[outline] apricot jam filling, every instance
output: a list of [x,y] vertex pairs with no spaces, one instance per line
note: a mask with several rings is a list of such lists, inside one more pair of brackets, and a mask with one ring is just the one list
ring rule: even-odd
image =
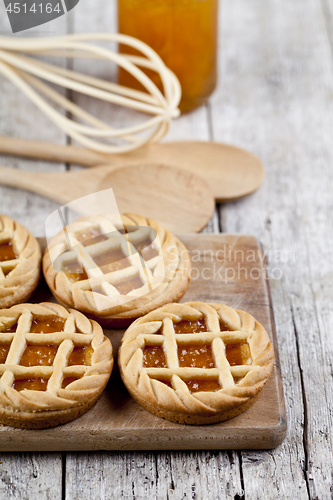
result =
[[5,364],[10,347],[10,344],[2,344],[4,345],[0,345],[0,364]]
[[246,343],[230,344],[226,344],[226,357],[230,365],[230,366],[243,365],[248,365],[252,363],[251,355],[249,345],[245,342]]
[[86,346],[82,347],[74,347],[74,349],[71,354],[68,361],[68,366],[79,365],[91,366],[92,354],[93,356],[93,350],[91,346]]
[[221,389],[221,387],[218,380],[216,379],[195,379],[187,381],[185,379],[184,381],[188,388],[190,392],[191,393],[205,391],[217,391]]
[[99,255],[93,256],[93,259],[97,266],[101,268],[102,272],[105,274],[123,269],[128,267],[131,265],[129,260],[125,257],[122,251],[119,249],[112,251],[106,252]]
[[175,333],[178,334],[196,333],[203,332],[207,332],[208,330],[205,323],[205,318],[201,318],[197,320],[184,320],[174,324]]
[[230,329],[221,319],[220,322],[220,331],[230,331]]
[[3,266],[2,271],[5,277],[7,277],[13,269],[10,267],[4,267]]
[[82,243],[84,247],[92,245],[108,239],[102,232],[100,228],[96,227],[98,228],[91,228],[84,231],[80,233],[75,234],[76,239],[81,243]]
[[118,290],[118,292],[122,295],[126,295],[130,292],[137,289],[141,288],[144,284],[141,278],[139,277],[134,277],[136,278],[129,279],[118,283],[113,286]]
[[11,333],[16,332],[17,328],[17,323],[15,323],[15,324],[9,327],[3,327],[0,329],[0,333]]
[[179,366],[181,367],[208,368],[214,368],[215,364],[211,345],[202,345],[196,344],[190,345],[189,344],[182,346],[178,346],[178,352]]
[[20,361],[20,365],[28,367],[33,366],[52,366],[58,349],[56,346],[46,345],[39,345],[41,346],[33,345],[28,345],[25,350],[22,356]]
[[133,244],[136,249],[140,254],[145,261],[147,261],[159,255],[159,253],[152,242],[148,239],[147,238],[146,240]]
[[71,261],[63,262],[61,270],[65,273],[67,277],[71,282],[75,282],[84,280],[88,279],[88,276],[86,272],[78,261],[79,260],[75,260]]
[[[210,391],[217,391],[221,389],[218,379],[194,379],[192,380],[182,380],[186,385],[191,393],[203,391],[207,392]],[[171,388],[172,388],[171,380],[165,379],[155,379]]]
[[25,379],[15,379],[12,388],[18,391],[27,390],[47,391],[47,386],[48,380],[40,377],[35,377],[37,378]]
[[163,368],[167,367],[165,355],[162,346],[151,346],[147,345],[142,349],[143,353],[143,368]]
[[79,380],[79,377],[68,377],[64,378],[64,379],[62,383],[62,387],[63,389],[65,388],[71,383],[77,380]]
[[17,260],[18,256],[15,251],[13,245],[11,241],[10,241],[0,244],[0,261],[3,262],[13,260]]
[[243,380],[244,377],[240,376],[242,377],[239,377],[233,376],[234,382],[236,386],[241,380]]
[[44,334],[57,332],[61,332],[64,330],[65,320],[60,319],[56,317],[51,317],[49,318],[44,318],[42,319],[34,318],[32,322],[30,332],[33,333],[44,333]]
[[172,385],[170,380],[164,379],[154,379],[166,385],[171,388],[172,388]]

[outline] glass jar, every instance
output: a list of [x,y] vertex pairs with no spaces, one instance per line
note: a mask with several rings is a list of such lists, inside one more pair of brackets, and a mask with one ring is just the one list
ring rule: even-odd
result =
[[[205,103],[216,86],[217,74],[217,34],[218,0],[118,0],[118,14],[119,32],[128,35],[135,37],[145,42],[159,54],[165,63],[179,78],[182,88],[182,97],[180,108],[182,112],[187,112]],[[138,89],[140,85],[131,75],[124,70],[120,69],[119,76],[119,83],[123,85]],[[161,87],[158,75],[150,71],[145,71],[156,84]],[[127,46],[120,46],[120,52],[135,54],[135,50],[131,49]]]

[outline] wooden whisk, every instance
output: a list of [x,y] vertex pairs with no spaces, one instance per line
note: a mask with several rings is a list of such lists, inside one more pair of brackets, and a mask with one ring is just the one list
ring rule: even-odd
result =
[[[119,34],[96,33],[98,34],[82,34],[45,38],[13,38],[0,36],[0,73],[9,79],[45,113],[55,124],[76,141],[90,149],[105,153],[123,153],[140,147],[144,144],[158,141],[167,131],[171,119],[180,116],[178,106],[181,96],[181,88],[178,79],[165,65],[156,52],[144,43],[132,37]],[[86,75],[32,58],[31,55],[46,55],[53,56],[102,58],[114,63],[131,73],[143,86],[147,92],[135,90],[98,78]],[[143,123],[120,129],[116,129],[97,118],[69,100],[45,83],[45,81],[112,103],[153,115]],[[120,43],[134,48],[140,52],[142,56],[120,54],[92,42],[104,42],[106,41]],[[162,93],[152,80],[140,68],[150,69],[159,73],[163,86]],[[56,110],[44,97],[58,105],[75,118],[80,119],[80,123]],[[116,140],[117,144],[108,144],[102,140],[111,138]]]

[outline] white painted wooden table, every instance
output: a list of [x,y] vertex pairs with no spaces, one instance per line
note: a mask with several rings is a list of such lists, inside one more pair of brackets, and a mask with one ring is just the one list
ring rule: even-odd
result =
[[[208,105],[174,122],[166,140],[209,139],[231,143],[250,149],[263,160],[268,175],[260,191],[245,199],[219,207],[207,231],[253,234],[262,241],[269,253],[271,284],[287,410],[289,432],[283,444],[273,451],[209,452],[43,453],[2,453],[0,460],[0,498],[35,499],[155,499],[287,499],[332,499],[333,337],[332,277],[333,228],[332,203],[333,175],[333,0],[223,0],[220,15],[219,85]],[[7,82],[0,80],[0,134],[65,143],[67,138],[54,127]],[[77,8],[68,16],[43,27],[45,33],[54,33],[115,30],[114,1],[82,0]],[[23,223],[36,235],[43,235],[45,217],[56,208],[55,204],[32,194],[0,187],[0,210]],[[71,168],[65,165],[36,164],[18,159],[0,158],[1,163],[22,169],[50,170]],[[111,112],[114,123],[123,123],[129,113],[116,109]],[[10,33],[1,1],[0,31]],[[110,112],[94,103],[94,110],[105,116]],[[109,70],[103,66],[101,73],[107,77]]]

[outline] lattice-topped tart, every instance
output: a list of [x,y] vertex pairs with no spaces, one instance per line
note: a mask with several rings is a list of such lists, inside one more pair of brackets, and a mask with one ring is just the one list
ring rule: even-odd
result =
[[119,354],[119,363],[122,379],[133,398],[151,413],[175,422],[191,424],[203,424],[216,423],[233,417],[244,411],[256,400],[271,374],[274,358],[274,352],[266,330],[249,314],[221,304],[196,302],[180,304],[168,304],[135,321],[125,332]]
[[135,319],[169,302],[175,302],[181,298],[189,285],[191,266],[190,256],[184,245],[177,238],[155,221],[131,214],[120,216],[107,215],[92,217],[84,217],[69,225],[50,242],[43,258],[43,268],[46,281],[60,304],[80,310],[103,325],[116,327],[128,325]]
[[0,214],[0,308],[5,308],[26,301],[32,294],[39,282],[41,271],[41,257],[42,257],[40,245],[28,230],[20,224],[7,216]]
[[113,363],[111,342],[104,335],[100,325],[74,310],[67,310],[58,304],[44,303],[40,304],[22,304],[0,311],[0,423],[22,428],[47,428],[68,422],[83,414],[93,406],[101,394],[111,374]]

